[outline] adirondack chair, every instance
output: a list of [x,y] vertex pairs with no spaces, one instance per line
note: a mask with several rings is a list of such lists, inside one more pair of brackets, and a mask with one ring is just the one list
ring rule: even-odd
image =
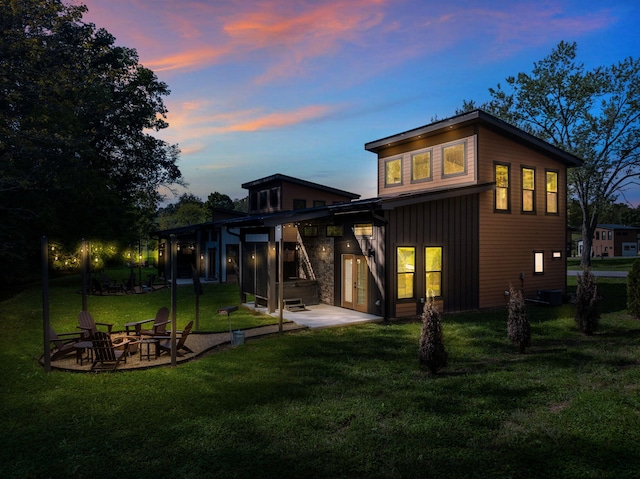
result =
[[[183,356],[182,351],[193,353],[193,352],[189,347],[185,345],[186,340],[190,333],[191,329],[193,325],[193,321],[190,321],[186,326],[180,335],[176,343],[176,354],[179,356]],[[171,353],[171,339],[168,337],[155,338],[159,340],[158,347],[161,355],[164,351],[165,352]]]
[[83,311],[79,313],[78,319],[79,323],[78,327],[83,331],[84,339],[92,339],[94,335],[98,332],[98,326],[104,326],[107,328],[109,336],[112,333],[113,324],[107,323],[95,322],[91,314],[87,311]]
[[161,307],[156,314],[152,328],[145,330],[141,329],[136,333],[137,335],[156,336],[167,336],[166,328],[169,321],[169,309],[166,307]]
[[92,341],[93,345],[93,359],[91,371],[106,370],[113,371],[117,368],[121,361],[126,363],[130,341],[126,340],[114,346],[108,333],[99,331],[94,334]]
[[83,339],[83,332],[56,333],[51,327],[50,329],[49,338],[54,347],[50,353],[50,359],[53,361],[72,353],[77,353],[76,349],[74,345]]

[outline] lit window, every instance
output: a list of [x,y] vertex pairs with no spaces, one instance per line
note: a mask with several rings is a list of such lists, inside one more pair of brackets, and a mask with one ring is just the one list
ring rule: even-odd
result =
[[552,214],[558,214],[558,173],[553,171],[546,171],[546,212]]
[[452,175],[464,173],[466,171],[465,156],[465,143],[460,143],[448,147],[444,147],[442,151],[443,155],[443,175]]
[[552,254],[552,259],[561,259],[562,257],[562,252],[560,251],[553,251]]
[[522,212],[535,212],[535,170],[531,168],[526,168],[522,168]]
[[442,247],[426,247],[425,252],[426,289],[426,297],[438,297],[442,296]]
[[509,211],[509,165],[495,164],[495,178],[496,182],[495,199],[495,209],[502,211]]
[[412,155],[412,181],[419,181],[431,179],[431,151],[420,153]]
[[542,252],[534,252],[534,274],[543,274],[544,272],[544,253]]
[[414,297],[414,286],[415,264],[415,248],[411,247],[397,247],[397,293],[398,299],[406,299]]
[[390,160],[385,162],[385,184],[388,186],[394,185],[398,185],[402,184],[402,162],[400,157],[396,159]]

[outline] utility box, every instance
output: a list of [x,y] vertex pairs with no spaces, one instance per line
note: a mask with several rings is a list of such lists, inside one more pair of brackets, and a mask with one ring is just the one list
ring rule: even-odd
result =
[[561,290],[538,290],[538,299],[543,302],[547,303],[552,306],[557,306],[562,305],[562,299],[563,295]]
[[233,344],[234,346],[243,345],[245,341],[245,336],[244,331],[238,330],[237,331],[233,331]]

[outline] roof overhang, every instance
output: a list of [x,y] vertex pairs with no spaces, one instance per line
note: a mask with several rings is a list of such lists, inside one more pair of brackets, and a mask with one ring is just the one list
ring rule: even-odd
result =
[[416,204],[476,194],[496,189],[495,188],[495,182],[490,183],[476,184],[463,187],[458,187],[420,193],[403,194],[395,196],[383,197],[381,205],[383,210],[391,210],[395,208]]
[[385,149],[401,145],[419,139],[440,134],[449,130],[459,129],[474,124],[485,126],[500,134],[553,158],[569,167],[581,166],[583,162],[580,158],[550,144],[543,140],[520,129],[481,110],[476,110],[462,114],[424,126],[391,136],[374,141],[365,144],[365,149],[378,154]]

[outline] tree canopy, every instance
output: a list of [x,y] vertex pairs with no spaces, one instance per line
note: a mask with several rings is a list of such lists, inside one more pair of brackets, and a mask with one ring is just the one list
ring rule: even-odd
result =
[[[592,238],[600,216],[606,208],[632,188],[637,187],[640,176],[640,61],[630,57],[610,66],[602,66],[589,70],[581,63],[576,62],[577,44],[560,42],[550,55],[535,63],[531,73],[521,73],[507,78],[505,89],[501,85],[488,89],[492,99],[480,107],[506,121],[583,159],[584,165],[571,171],[569,178],[569,193],[579,204],[582,215],[582,234],[585,246],[582,261],[583,266],[589,266]],[[474,101],[464,101],[462,111],[477,108]]]
[[115,45],[115,38],[105,30],[82,21],[86,6],[67,6],[60,0],[0,0],[0,214],[0,257],[16,265],[24,265],[30,254],[39,250],[38,236],[45,235],[64,241],[77,240],[82,237],[104,237],[129,240],[137,237],[149,228],[161,196],[158,188],[182,182],[178,164],[179,148],[153,137],[152,132],[168,127],[163,97],[170,93],[167,85],[159,80],[153,72],[140,64],[136,50]]

